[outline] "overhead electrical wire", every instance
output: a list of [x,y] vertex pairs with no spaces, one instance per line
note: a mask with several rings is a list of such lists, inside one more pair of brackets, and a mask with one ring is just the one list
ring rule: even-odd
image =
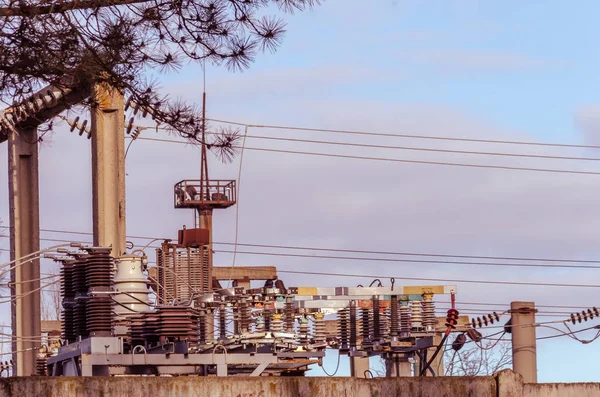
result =
[[368,131],[358,131],[338,129],[311,128],[307,127],[268,125],[259,124],[243,123],[210,118],[206,120],[221,123],[242,126],[246,126],[251,128],[264,129],[274,129],[319,132],[358,135],[419,139],[468,142],[519,145],[543,146],[554,147],[584,148],[595,149],[600,149],[600,146],[557,143],[548,143],[529,141],[496,140],[469,138],[455,137],[450,137],[426,135],[417,135],[390,133],[384,133]]
[[[542,257],[516,257],[494,256],[467,255],[413,252],[397,251],[388,251],[330,248],[307,246],[283,245],[242,243],[237,242],[238,246],[265,248],[296,250],[323,251],[351,253],[386,255],[407,256],[432,257],[478,259],[521,261],[558,262],[587,263],[596,263],[600,264],[600,260],[565,259]],[[94,234],[90,232],[73,231],[54,229],[39,229],[43,232],[64,234],[83,235],[90,236]],[[127,238],[153,240],[157,241],[170,239],[166,237],[157,237],[128,235]],[[213,245],[235,245],[235,242],[224,242],[214,241]],[[0,228],[8,228],[8,226],[0,226]],[[70,240],[59,240],[68,242]]]
[[[567,174],[590,175],[600,175],[600,172],[557,169],[545,168],[523,167],[496,165],[477,164],[450,162],[434,161],[379,157],[350,155],[339,154],[288,150],[267,148],[247,147],[246,145],[245,150],[291,154],[305,155],[349,159],[379,161],[432,165],[474,168],[496,169],[522,171],[543,172]],[[175,140],[143,137],[139,137],[138,140],[143,140],[184,144],[191,144],[188,142]],[[237,145],[235,148],[239,148]]]

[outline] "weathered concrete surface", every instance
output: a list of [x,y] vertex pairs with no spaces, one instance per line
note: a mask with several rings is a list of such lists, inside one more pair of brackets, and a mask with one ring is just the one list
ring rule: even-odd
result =
[[523,377],[518,373],[516,373],[510,370],[503,370],[495,374],[497,385],[497,395],[500,397],[523,397]]
[[496,397],[496,382],[493,377],[435,378],[387,378],[369,379],[298,377],[223,378],[181,377],[177,378],[163,377],[121,377],[117,378],[97,377],[84,378],[80,377],[60,377],[55,378],[41,377],[24,377],[20,378],[4,378],[0,383],[0,397],[156,397],[303,397],[423,397],[427,396],[444,397]]
[[596,397],[600,396],[600,383],[552,383],[548,384],[525,384],[523,397]]

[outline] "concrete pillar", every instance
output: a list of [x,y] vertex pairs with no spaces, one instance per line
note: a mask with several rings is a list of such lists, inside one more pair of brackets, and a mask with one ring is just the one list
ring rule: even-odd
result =
[[351,376],[358,378],[365,378],[365,372],[370,370],[369,357],[350,357],[350,362]]
[[[28,128],[9,135],[8,146],[9,197],[10,215],[10,259],[14,260],[40,250],[39,227],[38,147],[37,141],[38,137],[36,128]],[[12,344],[12,350],[18,352],[13,355],[13,359],[16,363],[16,376],[27,376],[35,373],[36,346],[40,344],[33,340],[41,337],[40,300],[40,264],[39,259],[28,259],[25,261],[16,263],[11,271],[11,296],[14,300],[11,305],[11,319],[13,334],[16,338]]]
[[511,318],[513,367],[513,371],[521,374],[525,383],[537,383],[537,366],[536,343],[536,327],[532,326],[535,322],[535,312],[537,311],[533,302],[511,302]]
[[93,94],[97,101],[99,107],[93,110],[91,116],[92,162],[93,228],[93,238],[95,246],[113,246],[112,255],[119,256],[125,252],[126,246],[126,229],[124,145],[124,121],[123,94],[104,85],[98,85],[94,87]]
[[386,377],[412,377],[412,372],[411,364],[409,361],[409,357],[404,355],[394,355],[390,357],[386,357],[385,361],[386,365]]

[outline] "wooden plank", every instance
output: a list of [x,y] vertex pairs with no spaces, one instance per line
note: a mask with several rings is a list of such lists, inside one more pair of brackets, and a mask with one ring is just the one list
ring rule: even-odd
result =
[[213,267],[212,271],[213,279],[220,280],[268,280],[277,279],[277,271],[275,266],[236,266],[234,267]]

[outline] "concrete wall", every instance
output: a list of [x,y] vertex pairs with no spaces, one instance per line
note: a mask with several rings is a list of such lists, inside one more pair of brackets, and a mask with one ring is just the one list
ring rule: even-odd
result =
[[116,378],[96,377],[84,378],[64,377],[60,378],[36,377],[24,377],[22,378],[4,378],[0,383],[0,397],[156,397],[310,397],[423,397],[427,396],[444,397],[496,397],[496,383],[493,377],[463,378],[417,378],[371,379],[294,377],[224,378],[180,377],[176,378],[160,377],[125,377]]
[[524,384],[524,397],[596,397],[600,396],[600,383],[556,383],[552,384]]
[[182,397],[345,397],[528,397],[600,397],[600,384],[593,383],[555,384],[523,384],[521,376],[507,369],[493,377],[446,377],[357,379],[351,378],[277,377],[244,378],[236,377],[225,378],[179,377],[88,377],[36,377],[4,378],[0,379],[0,397]]

